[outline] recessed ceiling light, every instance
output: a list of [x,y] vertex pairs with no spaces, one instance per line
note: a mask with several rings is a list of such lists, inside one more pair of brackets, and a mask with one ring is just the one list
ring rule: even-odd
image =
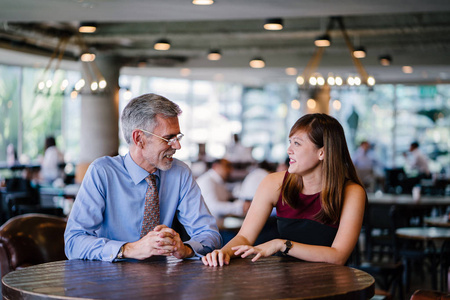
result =
[[192,4],[197,5],[211,5],[215,2],[212,0],[193,0],[192,3]]

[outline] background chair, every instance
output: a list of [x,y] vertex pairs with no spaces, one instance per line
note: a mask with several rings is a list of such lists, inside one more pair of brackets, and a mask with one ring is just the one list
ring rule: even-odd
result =
[[359,243],[358,241],[347,264],[349,266],[363,271],[372,275],[375,279],[376,287],[375,294],[378,299],[404,299],[404,291],[402,277],[404,268],[402,262],[376,261],[362,261],[360,251]]
[[7,208],[7,219],[20,215],[32,213],[36,213],[52,215],[60,217],[64,217],[64,212],[62,208],[56,207],[46,207],[41,205],[39,199],[34,198],[29,195],[25,195],[18,193],[10,194],[5,197],[5,201]]
[[50,215],[40,214],[26,214],[18,216],[12,218],[0,227],[0,264],[2,277],[9,272],[18,269],[42,263],[67,259],[64,252],[64,233],[66,225],[66,219]]
[[394,255],[395,239],[394,241],[395,231],[390,216],[395,208],[394,205],[376,204],[369,204],[365,214],[363,227],[365,235],[365,247],[366,255],[365,259],[368,261],[379,261],[388,260],[393,261]]
[[[434,268],[432,261],[433,253],[429,251],[423,241],[417,240],[400,238],[394,234],[394,257],[396,261],[401,260],[403,261],[404,269],[404,274],[403,278],[406,291],[409,291],[411,274],[416,268],[423,281],[425,278],[424,267],[428,270],[433,282],[436,282]],[[390,215],[391,223],[392,221],[393,233],[397,228],[406,227],[419,227],[423,226],[424,217],[431,213],[431,207],[419,206],[395,206]]]

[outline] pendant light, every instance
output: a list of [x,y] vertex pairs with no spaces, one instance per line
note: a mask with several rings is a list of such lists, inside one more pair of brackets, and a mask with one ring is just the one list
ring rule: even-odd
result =
[[264,68],[265,66],[265,61],[260,57],[256,57],[252,59],[249,64],[251,66],[249,67],[256,68]]
[[155,50],[164,51],[169,50],[171,46],[170,41],[166,39],[162,38],[164,39],[160,39],[155,42],[154,47]]
[[208,54],[207,58],[212,61],[216,61],[220,60],[222,56],[220,51],[216,49],[212,49]]
[[266,19],[264,26],[264,29],[269,30],[282,30],[283,28],[283,20],[280,18],[269,18],[271,19]]

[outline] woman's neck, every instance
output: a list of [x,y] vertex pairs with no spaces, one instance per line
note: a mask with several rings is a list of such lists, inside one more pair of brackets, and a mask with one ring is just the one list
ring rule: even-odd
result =
[[302,177],[303,185],[303,189],[302,187],[301,193],[308,195],[315,194],[321,191],[322,191],[322,176],[321,172],[315,172],[313,173],[312,173]]

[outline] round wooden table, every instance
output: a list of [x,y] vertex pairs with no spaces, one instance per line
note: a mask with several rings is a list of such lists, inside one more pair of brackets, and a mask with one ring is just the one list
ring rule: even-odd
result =
[[7,299],[130,299],[285,299],[370,299],[374,294],[374,278],[365,272],[348,267],[324,263],[314,263],[279,257],[268,257],[254,263],[249,259],[233,259],[229,266],[219,267],[206,267],[198,260],[179,260],[172,258],[155,261],[125,261],[113,263],[97,261],[85,261],[77,260],[52,262],[14,271],[4,276],[2,280],[3,296]]

